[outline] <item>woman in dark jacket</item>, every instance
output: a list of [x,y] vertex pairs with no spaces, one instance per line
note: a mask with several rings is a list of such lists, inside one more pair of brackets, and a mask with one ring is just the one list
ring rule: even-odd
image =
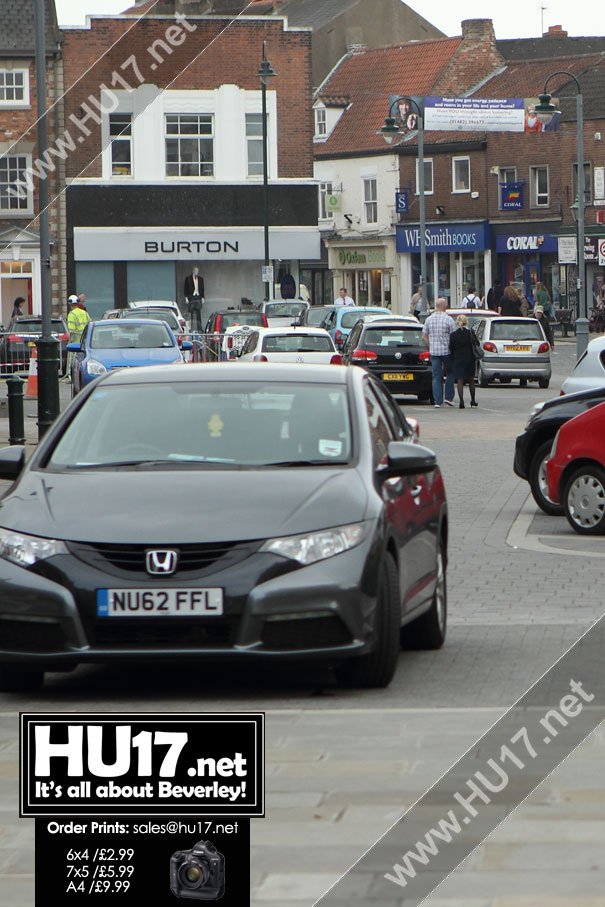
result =
[[471,400],[470,405],[474,407],[478,406],[475,397],[475,372],[476,368],[473,350],[473,339],[469,329],[466,315],[459,315],[456,320],[458,327],[450,336],[450,349],[453,377],[456,383],[459,397],[459,408],[465,408],[463,396],[464,384],[468,381]]

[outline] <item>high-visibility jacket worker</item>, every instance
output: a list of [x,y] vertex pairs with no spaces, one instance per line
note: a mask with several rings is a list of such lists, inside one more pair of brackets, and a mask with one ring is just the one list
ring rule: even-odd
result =
[[77,303],[73,306],[67,317],[67,325],[70,336],[70,342],[79,342],[86,325],[92,320],[85,307],[85,299],[79,298]]

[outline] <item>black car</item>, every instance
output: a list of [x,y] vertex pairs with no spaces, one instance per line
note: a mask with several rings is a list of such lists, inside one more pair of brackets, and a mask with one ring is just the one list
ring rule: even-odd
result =
[[528,481],[535,501],[544,512],[550,515],[563,515],[563,506],[554,503],[548,498],[546,480],[545,463],[550,454],[553,441],[560,426],[572,418],[605,401],[605,386],[562,396],[548,401],[533,408],[524,431],[516,439],[514,462],[514,471],[519,477]]
[[[23,316],[11,320],[7,329],[0,337],[0,374],[25,374],[28,370],[31,353],[35,346],[35,341],[42,337],[42,321],[41,316]],[[60,342],[60,350],[61,374],[66,375],[67,352],[66,348],[69,341],[69,335],[65,321],[61,318],[51,318],[51,325],[52,337]]]
[[399,320],[387,317],[382,319],[375,316],[357,322],[348,337],[342,353],[344,364],[361,365],[377,377],[393,395],[416,395],[420,401],[430,401],[432,394],[432,372],[429,354],[422,336],[422,325],[412,321]]
[[198,661],[205,658],[228,660],[324,660],[333,666],[342,683],[377,687],[389,684],[397,664],[401,631],[408,646],[438,648],[444,641],[446,618],[447,509],[442,478],[433,453],[414,443],[414,434],[393,400],[375,379],[359,368],[243,363],[231,369],[219,364],[117,370],[89,384],[59,417],[25,465],[22,446],[0,450],[0,478],[16,480],[0,502],[0,681],[3,689],[32,689],[41,683],[45,671],[63,671],[81,663]]

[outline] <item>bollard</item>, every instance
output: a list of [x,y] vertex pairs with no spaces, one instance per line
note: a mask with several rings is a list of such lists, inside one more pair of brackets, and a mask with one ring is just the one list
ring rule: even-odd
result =
[[24,420],[24,391],[25,383],[19,376],[13,375],[7,379],[8,397],[9,431],[9,445],[21,445],[25,444]]

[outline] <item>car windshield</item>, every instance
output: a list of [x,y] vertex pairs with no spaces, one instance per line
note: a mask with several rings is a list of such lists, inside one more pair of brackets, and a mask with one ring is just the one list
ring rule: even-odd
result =
[[334,346],[329,336],[313,335],[306,335],[302,333],[291,334],[265,337],[263,341],[262,348],[263,352],[281,353],[304,352],[334,352]]
[[411,345],[418,346],[424,346],[421,327],[399,328],[380,327],[376,327],[368,328],[367,327],[362,341],[362,345],[376,346],[387,348],[394,348]]
[[369,309],[361,311],[359,310],[343,313],[341,320],[341,327],[347,329],[352,328],[361,317],[365,314],[372,314],[373,312],[376,314],[390,314],[388,310],[374,309]]
[[193,468],[244,468],[333,465],[349,462],[351,455],[351,431],[346,388],[336,384],[274,383],[257,382],[216,383],[186,382],[112,385],[100,384],[76,412],[50,454],[45,467],[59,469],[112,468],[136,469]]
[[[14,322],[13,327],[16,333],[25,334],[38,334],[42,332],[42,324],[41,319],[34,319],[36,320],[19,321]],[[63,321],[59,319],[51,319],[51,331],[61,333],[66,332],[66,327]]]
[[321,324],[329,313],[331,308],[318,306],[319,307],[312,307],[308,310],[307,319],[307,324],[317,326]]
[[524,341],[522,340],[534,341],[543,339],[541,328],[535,320],[527,319],[522,322],[518,321],[493,322],[491,326],[491,339],[500,341],[505,340]]
[[174,312],[169,309],[147,309],[140,307],[135,309],[127,310],[123,311],[123,318],[139,318],[146,317],[161,321],[165,323],[174,330],[179,331],[180,327],[178,320]]
[[222,329],[233,326],[238,324],[258,326],[262,326],[263,322],[261,313],[256,312],[234,312],[221,315],[222,321]]
[[115,323],[110,326],[98,326],[93,329],[90,345],[90,349],[129,349],[170,348],[175,345],[166,326],[162,324],[124,325]]
[[306,307],[305,303],[301,302],[281,302],[277,303],[272,303],[265,306],[265,313],[267,318],[284,317],[294,318],[299,317],[301,313]]

